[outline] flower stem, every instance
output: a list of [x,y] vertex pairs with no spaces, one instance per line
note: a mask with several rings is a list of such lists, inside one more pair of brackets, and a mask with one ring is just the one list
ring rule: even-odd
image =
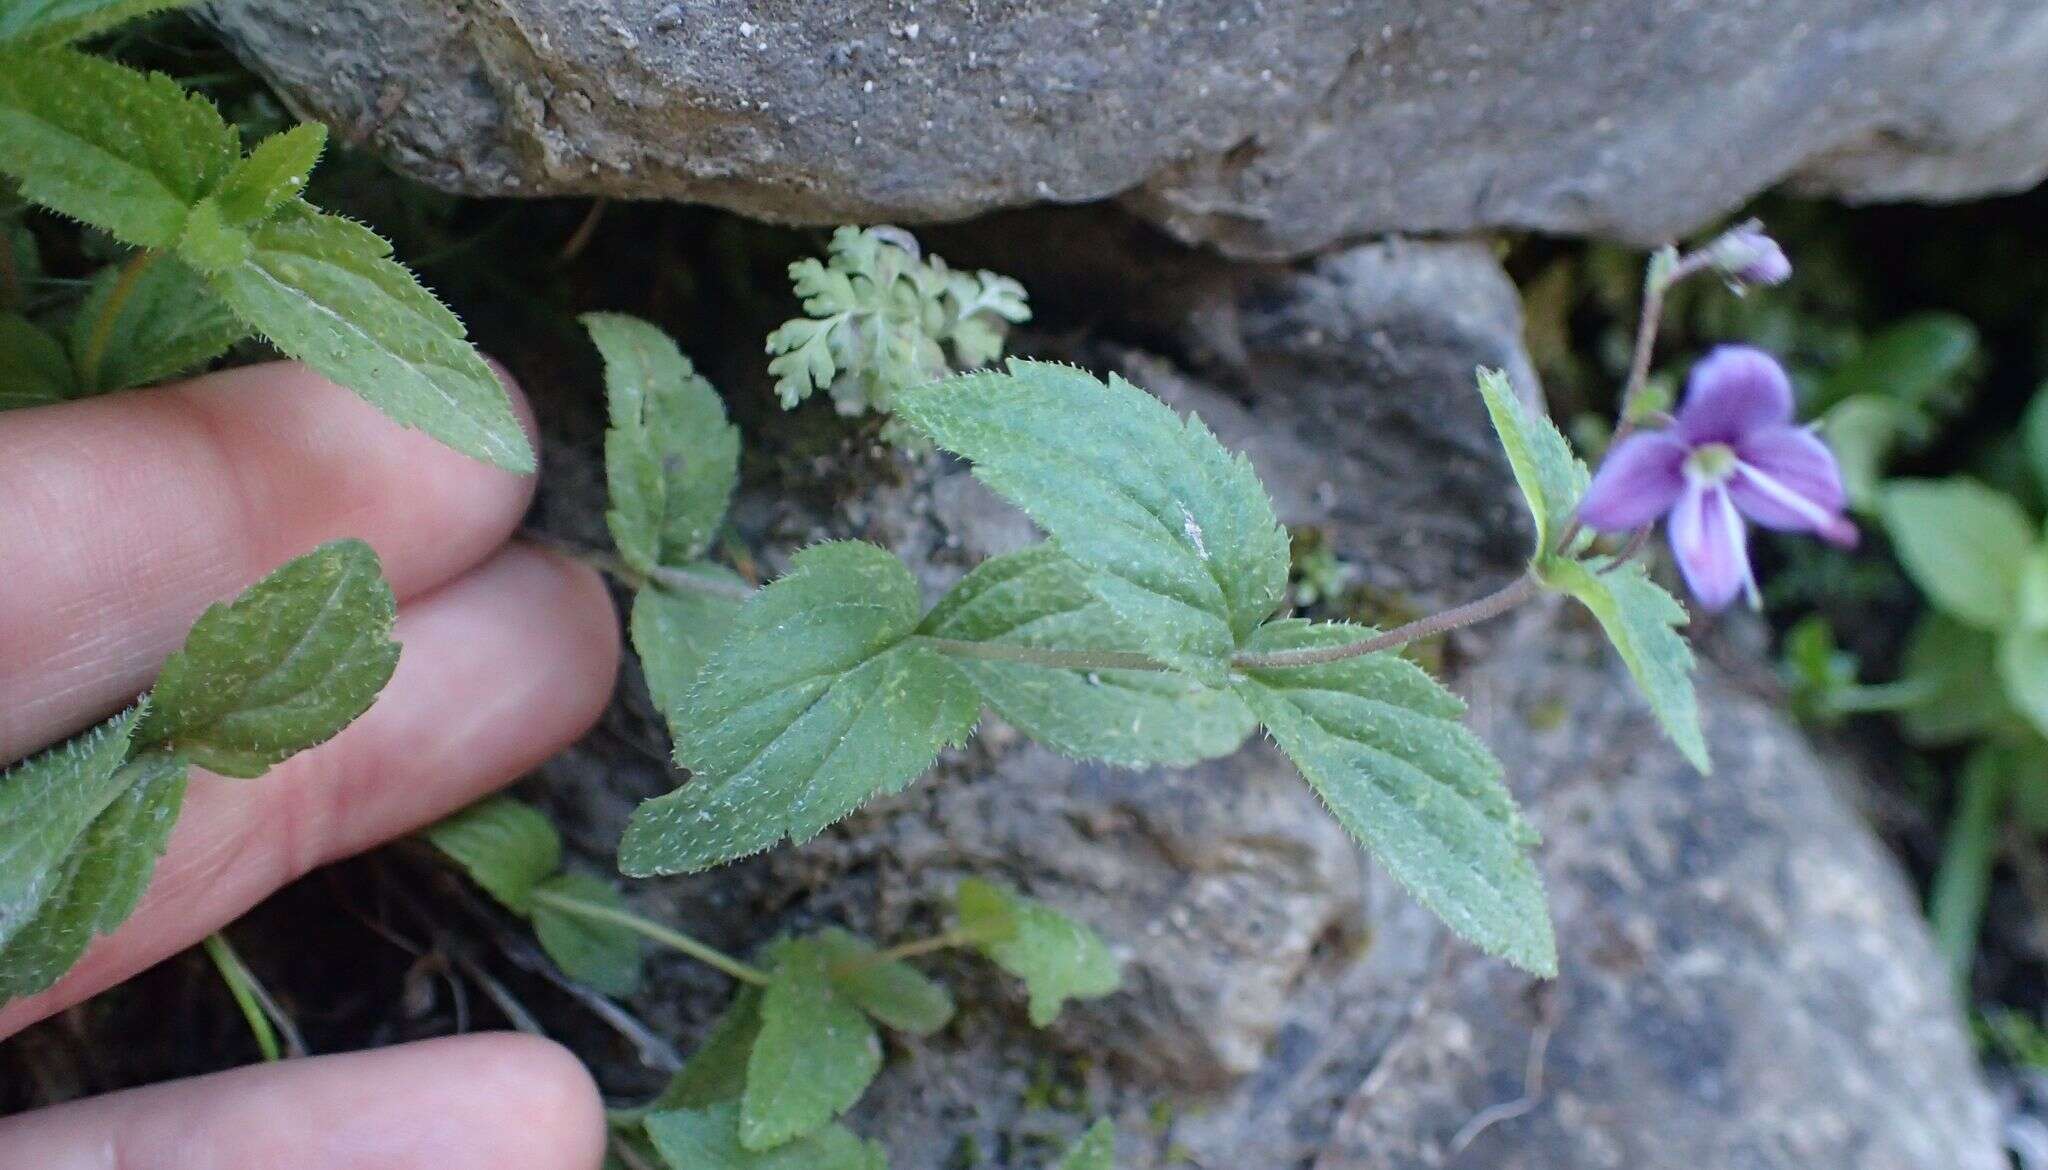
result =
[[112,336],[113,327],[144,273],[152,266],[161,253],[153,249],[144,249],[137,252],[125,263],[99,312],[94,319],[81,355],[79,373],[85,390],[99,389],[99,372]]
[[1543,585],[1534,575],[1525,573],[1503,588],[1484,597],[1401,626],[1381,634],[1349,644],[1259,653],[1241,653],[1232,658],[1232,666],[1241,669],[1280,669],[1327,664],[1387,650],[1496,617],[1542,593]]
[[768,973],[692,937],[626,910],[587,901],[553,890],[534,891],[533,898],[535,905],[544,905],[566,914],[622,927],[706,964],[742,982],[765,986],[770,980]]

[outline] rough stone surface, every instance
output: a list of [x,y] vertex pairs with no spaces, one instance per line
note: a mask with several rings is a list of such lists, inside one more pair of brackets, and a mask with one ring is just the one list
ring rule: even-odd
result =
[[[1195,769],[1130,772],[1058,758],[997,725],[900,797],[876,804],[814,842],[694,878],[632,884],[633,899],[704,938],[742,951],[782,930],[838,921],[886,938],[933,926],[942,894],[965,873],[996,875],[1095,924],[1125,961],[1126,991],[1070,1010],[1045,1034],[1025,1026],[1016,987],[971,960],[936,961],[963,1006],[954,1026],[930,1040],[901,1043],[851,1121],[888,1145],[898,1170],[967,1166],[1036,1170],[1094,1114],[1117,1118],[1126,1170],[1194,1165],[1286,1170],[1416,1170],[1436,1166],[1656,1170],[1994,1170],[1993,1116],[1939,968],[1900,876],[1833,787],[1835,778],[1768,703],[1709,674],[1703,699],[1720,770],[1702,781],[1659,741],[1618,666],[1584,626],[1539,609],[1505,629],[1483,628],[1451,648],[1448,665],[1546,838],[1542,857],[1564,952],[1564,977],[1541,987],[1456,943],[1354,850],[1277,752],[1263,742]],[[1483,248],[1401,243],[1356,249],[1295,271],[1188,260],[1175,329],[1158,303],[1063,355],[1126,373],[1252,454],[1290,521],[1314,523],[1389,596],[1469,596],[1513,573],[1527,538],[1469,380],[1479,362],[1523,372],[1511,289]],[[806,483],[751,484],[735,517],[768,572],[814,538],[856,535],[898,548],[934,594],[979,559],[1032,540],[1031,527],[954,465],[933,457],[891,476],[863,467],[839,495]],[[670,784],[658,721],[630,683],[598,733],[550,767],[542,791],[588,863],[605,866],[633,802]],[[553,436],[538,522],[565,537],[597,538],[596,402],[583,398],[542,403]],[[665,1035],[695,1036],[730,990],[694,964],[664,960],[634,1010]],[[1118,333],[1159,336],[1149,349],[1103,340]],[[1060,354],[1059,339],[1031,337],[1033,352]]]
[[938,220],[1031,203],[1079,203],[1115,196],[1180,236],[1240,255],[1294,255],[1355,236],[1522,228],[1653,241],[1695,228],[1781,180],[1852,199],[1954,198],[2031,186],[2048,169],[2048,9],[2035,0],[1765,0],[1737,5],[1684,0],[1495,0],[1453,5],[1424,0],[1229,0],[984,0],[973,5],[861,0],[815,5],[719,0],[677,6],[655,0],[216,0],[215,18],[294,103],[423,178],[451,189],[494,194],[594,193],[700,201],[779,221]]

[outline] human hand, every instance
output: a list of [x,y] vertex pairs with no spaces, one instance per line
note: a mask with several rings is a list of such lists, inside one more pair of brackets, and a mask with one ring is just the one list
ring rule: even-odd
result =
[[[100,719],[141,692],[201,611],[324,541],[355,535],[375,547],[402,608],[395,634],[403,649],[396,675],[371,710],[340,736],[250,782],[194,773],[183,813],[140,910],[48,992],[0,1007],[0,1038],[88,997],[208,935],[296,876],[425,824],[506,783],[570,743],[596,719],[613,687],[618,655],[616,619],[602,584],[590,570],[506,541],[523,516],[533,483],[467,459],[392,423],[349,393],[294,364],[232,370],[166,388],[0,414],[0,761],[23,757]],[[449,1038],[366,1053],[298,1060],[99,1097],[0,1120],[0,1167],[217,1170],[595,1170],[604,1148],[601,1105],[586,1071],[547,1040],[508,1035]]]

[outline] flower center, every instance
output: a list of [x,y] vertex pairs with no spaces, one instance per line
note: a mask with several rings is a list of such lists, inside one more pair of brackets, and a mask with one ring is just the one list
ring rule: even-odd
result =
[[1723,443],[1712,443],[1699,446],[1688,455],[1685,461],[1685,472],[1689,478],[1711,484],[1723,482],[1732,476],[1738,464],[1738,458],[1732,447]]

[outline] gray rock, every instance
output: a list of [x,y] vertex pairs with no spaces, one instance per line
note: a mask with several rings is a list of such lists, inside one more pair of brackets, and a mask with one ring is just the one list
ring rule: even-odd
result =
[[448,189],[493,194],[597,193],[706,202],[780,222],[935,221],[1036,202],[1079,203],[1115,196],[1179,236],[1246,257],[1303,254],[1355,236],[1522,228],[1656,241],[1697,227],[1779,181],[1851,199],[1956,198],[2029,186],[2048,171],[2048,10],[2034,0],[1766,0],[1738,5],[1679,0],[1494,0],[1454,6],[1420,0],[1211,0],[1174,4],[1117,0],[987,0],[974,4],[865,0],[794,7],[742,0],[677,5],[654,0],[338,0],[216,0],[215,19],[301,111],[329,122],[410,172]]
[[[887,938],[935,925],[944,893],[963,874],[995,875],[1094,924],[1125,960],[1126,991],[1069,1009],[1048,1033],[1026,1026],[1015,987],[977,963],[942,957],[933,968],[958,992],[960,1018],[940,1037],[901,1044],[851,1120],[887,1143],[897,1168],[1038,1167],[1093,1114],[1117,1118],[1126,1170],[1186,1165],[1387,1170],[1443,1165],[1780,1170],[1991,1170],[1990,1108],[1923,929],[1896,870],[1832,788],[1828,770],[1764,702],[1710,682],[1705,701],[1721,769],[1702,781],[1661,744],[1610,655],[1581,629],[1562,642],[1540,609],[1510,630],[1482,628],[1452,645],[1448,664],[1546,836],[1543,858],[1566,960],[1563,979],[1540,987],[1457,943],[1357,852],[1268,744],[1192,769],[1132,772],[1058,758],[996,723],[925,779],[809,843],[694,878],[634,884],[629,895],[648,911],[733,950],[828,920]],[[1512,290],[1483,248],[1402,242],[1353,250],[1296,271],[1194,262],[1173,355],[1087,341],[1064,355],[1124,372],[1252,454],[1290,520],[1312,523],[1383,592],[1433,601],[1476,595],[1517,570],[1528,539],[1470,381],[1474,364],[1501,364],[1525,379]],[[861,536],[898,549],[933,594],[981,558],[1031,539],[1029,528],[957,467],[933,456],[833,494],[755,483],[735,515],[766,567],[820,536]],[[634,801],[670,784],[658,721],[630,685],[598,734],[549,767],[545,792],[580,856],[603,867]],[[595,404],[586,398],[544,405],[554,431],[538,522],[586,540],[596,532]],[[695,1036],[730,990],[699,967],[665,962],[635,1010],[667,1035]],[[1545,1035],[1540,1088],[1526,1109],[1488,1109],[1521,1097],[1535,1034]],[[1024,349],[1058,353],[1054,339],[1025,338]]]

